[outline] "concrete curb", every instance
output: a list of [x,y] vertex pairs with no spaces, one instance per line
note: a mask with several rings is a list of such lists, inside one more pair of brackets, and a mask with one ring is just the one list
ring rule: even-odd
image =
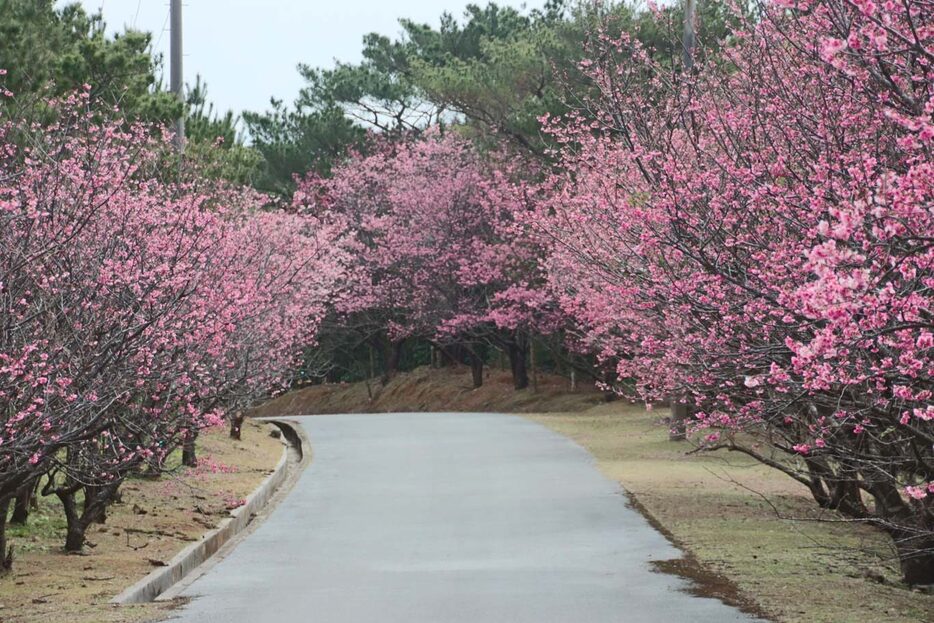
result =
[[246,529],[253,519],[267,504],[282,484],[287,480],[290,470],[289,452],[296,452],[300,463],[303,456],[302,437],[290,423],[279,420],[269,420],[283,432],[283,453],[274,470],[247,498],[244,505],[232,511],[230,517],[221,521],[219,526],[204,535],[200,541],[190,544],[170,560],[167,566],[154,571],[113,598],[111,604],[130,604],[151,602],[185,578],[215,554],[224,545]]

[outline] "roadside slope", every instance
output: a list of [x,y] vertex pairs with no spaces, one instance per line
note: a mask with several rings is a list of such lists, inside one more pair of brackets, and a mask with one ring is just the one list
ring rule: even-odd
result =
[[582,410],[600,403],[604,395],[586,383],[581,383],[577,391],[571,392],[568,380],[554,375],[539,375],[537,389],[532,387],[519,391],[514,390],[509,372],[493,369],[487,369],[483,387],[476,389],[472,388],[470,373],[463,367],[435,369],[422,367],[409,372],[398,373],[385,387],[378,380],[350,383],[316,385],[292,391],[261,405],[248,414],[253,417],[270,417],[338,413],[443,411],[475,411],[523,413]]

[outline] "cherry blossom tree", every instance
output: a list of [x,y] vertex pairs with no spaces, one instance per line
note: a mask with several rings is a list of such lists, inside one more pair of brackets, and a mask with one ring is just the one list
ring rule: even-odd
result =
[[934,583],[934,414],[931,410],[932,374],[932,180],[934,19],[928,4],[806,0],[760,5],[757,20],[734,31],[719,56],[699,60],[691,73],[654,63],[651,53],[626,37],[612,39],[595,33],[593,60],[583,62],[597,93],[565,119],[546,121],[560,144],[563,171],[548,182],[551,199],[542,206],[540,232],[552,242],[549,266],[556,295],[585,330],[587,343],[604,358],[616,358],[619,379],[634,379],[640,395],[649,402],[680,395],[693,404],[706,446],[744,452],[804,483],[820,505],[880,528],[892,535],[908,583]]
[[340,308],[347,316],[367,313],[377,330],[386,331],[394,346],[411,337],[424,337],[452,351],[463,351],[472,369],[475,387],[481,384],[486,345],[492,344],[509,352],[518,389],[528,385],[525,363],[529,332],[545,327],[551,309],[538,259],[542,248],[530,238],[514,216],[524,208],[522,186],[509,180],[507,166],[494,171],[495,161],[484,161],[470,143],[450,133],[429,132],[419,139],[395,144],[379,143],[370,155],[353,157],[325,181],[311,176],[300,188],[295,200],[308,211],[327,210],[340,214],[353,236],[357,260],[355,289]]
[[[339,252],[331,251],[334,227],[308,216],[260,212],[263,201],[256,193],[193,176],[191,181],[166,182],[163,168],[167,139],[151,126],[101,122],[100,112],[87,109],[85,91],[64,102],[50,102],[57,109],[54,123],[35,125],[14,119],[0,120],[0,334],[0,501],[6,503],[15,492],[45,474],[43,493],[60,497],[67,520],[66,550],[81,549],[88,524],[101,519],[124,477],[146,465],[161,467],[167,455],[205,426],[212,425],[284,384],[304,346],[314,343],[315,331],[329,299],[342,276]],[[76,504],[78,492],[84,493],[83,509]]]

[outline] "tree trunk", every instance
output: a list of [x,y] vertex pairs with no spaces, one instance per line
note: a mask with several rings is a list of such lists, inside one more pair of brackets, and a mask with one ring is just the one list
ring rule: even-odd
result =
[[64,548],[66,552],[81,552],[85,543],[86,531],[88,526],[79,520],[67,523],[66,536]]
[[455,367],[458,362],[455,353],[451,352],[457,348],[449,344],[439,350],[439,368],[446,368]]
[[182,464],[187,467],[197,467],[198,463],[196,445],[197,433],[193,431],[189,431],[184,437],[182,449]]
[[75,498],[75,492],[68,490],[56,491],[56,494],[62,503],[67,525],[66,530],[65,551],[70,552],[80,552],[83,548],[87,526],[81,519],[81,515],[79,515]]
[[7,516],[9,511],[10,499],[0,502],[0,575],[4,574],[12,568],[13,556],[13,547],[7,545],[6,530]]
[[483,381],[483,374],[484,362],[482,357],[478,353],[471,351],[470,356],[470,363],[473,386],[476,389],[482,387]]
[[106,517],[106,508],[113,499],[122,482],[119,480],[105,485],[84,486],[85,500],[81,512],[79,513],[75,495],[76,491],[73,487],[56,490],[56,494],[62,503],[66,520],[65,552],[80,552],[85,544],[87,528],[94,522],[102,523]]
[[911,586],[925,586],[934,585],[934,535],[929,531],[925,534],[920,534],[921,531],[901,531],[895,530],[891,532],[899,558],[900,567],[904,581]]
[[107,507],[112,496],[112,492],[109,486],[93,486],[89,485],[84,488],[84,495],[83,516],[87,518],[88,524],[92,523],[105,524],[107,519]]
[[401,358],[404,341],[400,340],[391,342],[388,351],[385,364],[385,368],[382,380],[384,386],[396,376]]
[[508,354],[515,390],[521,390],[527,388],[529,384],[529,379],[527,365],[527,340],[522,336],[517,335],[515,340],[511,341],[508,345]]
[[616,392],[612,390],[613,385],[616,380],[614,369],[604,371],[603,382],[606,387],[603,394],[603,401],[607,403],[615,402],[618,397]]
[[858,482],[860,476],[856,470],[851,470],[838,466],[836,470],[832,469],[823,458],[815,457],[805,457],[804,462],[808,469],[809,488],[813,497],[820,507],[839,511],[849,517],[856,519],[864,519],[869,517],[870,513],[863,501]]
[[30,481],[24,485],[17,493],[14,502],[14,507],[12,515],[10,519],[10,524],[23,525],[27,523],[30,510],[30,506],[34,497],[36,481]]
[[669,441],[682,441],[686,439],[686,435],[687,423],[693,414],[694,410],[693,406],[678,399],[674,398],[671,401],[671,416],[669,434]]
[[871,465],[863,473],[865,478],[864,483],[875,503],[874,513],[882,519],[877,524],[892,537],[897,552],[904,581],[910,585],[934,585],[934,531],[931,530],[930,521],[908,502],[903,498],[900,488],[885,471]]
[[245,417],[244,411],[237,411],[230,419],[230,430],[229,434],[230,438],[238,441],[242,439],[242,427]]

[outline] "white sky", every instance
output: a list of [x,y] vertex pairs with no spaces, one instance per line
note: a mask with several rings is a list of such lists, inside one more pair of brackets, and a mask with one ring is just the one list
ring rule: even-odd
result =
[[[335,59],[352,63],[359,60],[363,36],[371,31],[394,37],[402,31],[397,20],[404,17],[436,25],[442,12],[447,11],[459,17],[469,0],[187,0],[183,8],[185,49],[184,67],[186,82],[193,84],[197,73],[207,82],[209,98],[219,110],[264,110],[271,95],[291,103],[304,83],[295,68],[300,61],[318,67],[331,67]],[[169,39],[168,26],[169,0],[82,0],[82,4],[92,12],[101,7],[110,31],[121,31],[125,25],[152,32],[156,52],[163,55],[167,84]],[[541,7],[545,0],[498,0],[499,5]],[[473,0],[477,4],[485,5],[487,0]],[[67,0],[58,0],[59,5],[69,4]]]

